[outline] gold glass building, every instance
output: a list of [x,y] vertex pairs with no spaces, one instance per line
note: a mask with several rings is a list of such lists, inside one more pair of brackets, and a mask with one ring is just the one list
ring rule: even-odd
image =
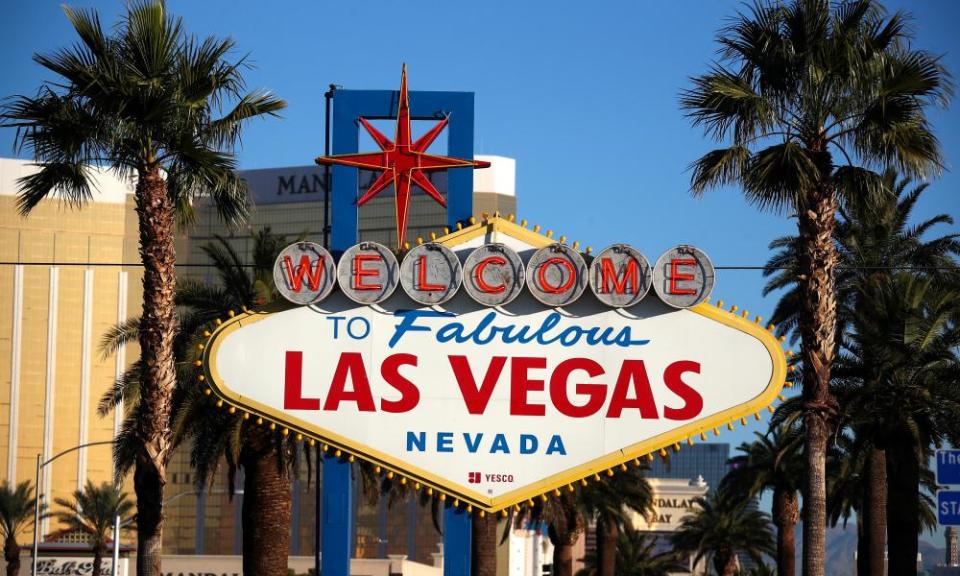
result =
[[[98,189],[88,204],[74,208],[56,199],[44,200],[26,219],[17,213],[16,180],[33,170],[28,161],[0,158],[0,384],[0,470],[9,482],[33,480],[38,453],[45,459],[82,443],[110,440],[120,422],[116,416],[99,417],[96,406],[115,379],[139,352],[134,346],[106,356],[100,350],[101,339],[112,325],[140,313],[141,299],[137,222],[133,201],[133,184],[108,172],[97,173]],[[323,242],[325,169],[315,166],[243,171],[251,192],[251,218],[241,228],[229,228],[219,221],[215,209],[202,199],[195,203],[196,222],[177,238],[177,259],[180,276],[216,282],[216,275],[201,248],[221,236],[237,250],[241,258],[249,261],[253,232],[266,227],[293,240],[300,238]],[[165,511],[164,553],[169,554],[238,554],[241,546],[240,519],[242,489],[231,500],[223,477],[201,495],[195,494],[195,477],[189,465],[189,450],[185,446],[177,451],[168,470]],[[414,560],[430,564],[439,539],[428,510],[411,503],[369,505],[363,494],[357,494],[356,557],[384,557],[389,554],[405,554]],[[110,446],[97,446],[71,453],[46,468],[39,484],[48,501],[67,496],[89,479],[97,483],[111,480]],[[482,155],[492,168],[474,171],[474,214],[516,213],[514,159]],[[312,555],[315,540],[314,505],[318,479],[303,469],[294,486],[291,550],[292,555]],[[359,210],[359,238],[394,245],[394,198],[387,189]],[[445,209],[415,189],[408,224],[409,239],[441,232],[446,220]],[[445,174],[432,175],[436,187],[445,194]],[[360,172],[361,191],[370,184],[375,174]]]

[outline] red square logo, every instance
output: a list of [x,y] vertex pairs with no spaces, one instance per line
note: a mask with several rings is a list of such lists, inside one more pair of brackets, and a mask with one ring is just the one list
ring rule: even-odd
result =
[[468,483],[476,484],[481,482],[481,476],[480,472],[468,472]]

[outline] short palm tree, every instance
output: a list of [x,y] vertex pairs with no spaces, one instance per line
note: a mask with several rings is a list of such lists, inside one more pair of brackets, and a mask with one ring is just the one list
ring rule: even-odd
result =
[[111,541],[110,535],[114,527],[115,519],[119,516],[122,529],[126,529],[131,519],[129,515],[135,506],[122,491],[113,485],[105,483],[98,487],[88,480],[84,489],[75,491],[70,499],[56,498],[56,503],[63,508],[54,515],[71,531],[81,532],[87,535],[94,555],[92,574],[100,574],[104,555],[108,553],[108,545]]
[[[670,552],[657,553],[657,538],[643,531],[631,529],[621,532],[618,537],[617,548],[617,575],[622,576],[667,576],[673,573],[686,571],[686,566],[679,562],[674,554]],[[577,576],[599,576],[597,554],[587,554],[584,560],[585,567],[577,572]]]
[[804,475],[804,464],[802,452],[802,431],[797,426],[772,426],[766,434],[755,433],[756,441],[742,444],[739,448],[741,453],[730,460],[731,469],[722,481],[725,489],[746,499],[757,497],[767,489],[773,492],[772,520],[777,527],[777,576],[793,576],[795,572],[795,530],[799,517],[799,496]]
[[585,518],[593,519],[595,523],[597,550],[597,566],[599,576],[613,576],[619,573],[616,564],[619,533],[633,529],[631,517],[634,513],[644,515],[653,510],[653,491],[643,472],[643,468],[629,468],[629,469],[590,483],[578,492],[577,501]]
[[[247,307],[268,305],[276,296],[272,273],[274,261],[285,244],[285,239],[266,228],[254,231],[250,266],[226,239],[220,237],[201,248],[211,262],[217,277],[216,285],[192,280],[181,280],[175,294],[180,330],[174,340],[174,355],[177,360],[178,374],[172,404],[173,446],[189,443],[198,489],[204,490],[225,464],[228,491],[232,496],[237,471],[243,469],[244,495],[242,515],[243,559],[245,573],[285,574],[289,549],[292,477],[297,473],[302,458],[310,459],[309,451],[292,437],[284,437],[280,431],[237,412],[215,409],[215,401],[196,380],[192,362],[197,358],[197,344],[205,339],[202,334],[215,320]],[[99,412],[103,415],[114,409],[125,409],[128,415],[118,436],[117,467],[122,471],[131,467],[139,450],[136,423],[141,416],[136,390],[141,381],[141,364],[136,361],[101,400]],[[142,323],[140,318],[133,318],[109,331],[101,344],[105,354],[114,351],[122,344],[136,340]]]
[[694,500],[697,508],[682,519],[681,524],[671,539],[676,551],[693,555],[695,563],[704,560],[712,561],[714,568],[719,576],[733,576],[737,569],[737,553],[745,553],[757,563],[762,563],[764,555],[771,555],[775,552],[774,539],[768,515],[749,506],[749,500],[722,488]]
[[[286,104],[267,92],[244,92],[243,63],[226,60],[235,43],[211,37],[199,40],[185,33],[181,19],[169,14],[162,0],[138,0],[131,2],[118,26],[105,32],[95,11],[64,8],[80,42],[34,60],[58,78],[42,86],[36,96],[18,96],[6,102],[0,114],[1,125],[17,128],[17,145],[31,151],[40,170],[19,180],[21,213],[28,214],[40,201],[53,193],[73,204],[81,204],[94,195],[93,166],[102,166],[136,177],[135,199],[140,231],[140,255],[144,267],[143,324],[139,337],[143,369],[139,391],[142,417],[137,423],[137,433],[142,440],[134,477],[138,508],[138,575],[157,576],[160,572],[163,491],[171,447],[170,405],[176,377],[173,352],[176,323],[174,297],[176,284],[174,234],[177,217],[189,218],[191,200],[200,194],[210,196],[224,219],[235,220],[245,215],[246,185],[235,172],[234,146],[244,123],[254,117],[276,114]],[[221,109],[232,101],[236,104],[221,116]]]
[[884,192],[881,179],[871,168],[878,165],[893,165],[909,176],[925,176],[942,168],[941,149],[924,113],[928,103],[943,104],[951,93],[950,79],[936,56],[913,48],[905,17],[899,13],[887,16],[877,2],[866,0],[834,3],[827,0],[757,0],[746,10],[737,14],[719,34],[720,62],[692,80],[692,87],[681,95],[681,105],[693,122],[726,147],[709,152],[692,164],[692,191],[699,195],[708,188],[725,184],[740,184],[748,201],[762,208],[795,214],[798,228],[799,331],[802,342],[803,377],[806,417],[807,488],[804,497],[804,573],[810,576],[824,576],[826,513],[826,464],[827,446],[837,406],[828,386],[835,353],[837,303],[833,278],[838,259],[833,239],[837,208],[852,197],[880,197]]
[[[33,524],[35,511],[36,499],[29,481],[20,482],[14,489],[6,481],[0,487],[0,535],[4,542],[4,559],[6,563],[6,576],[17,576],[20,568],[20,548],[17,539],[27,528]],[[42,505],[41,514],[46,518],[45,505]]]
[[547,535],[553,547],[552,572],[554,576],[573,576],[574,547],[584,530],[585,524],[582,508],[578,504],[578,494],[563,490],[559,496],[545,500],[536,501],[532,507],[525,507],[513,519],[514,523],[520,527],[528,523],[535,525],[547,524]]

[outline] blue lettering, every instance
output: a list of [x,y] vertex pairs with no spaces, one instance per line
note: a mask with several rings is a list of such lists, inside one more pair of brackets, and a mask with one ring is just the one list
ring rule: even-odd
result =
[[416,433],[408,431],[407,434],[407,446],[406,450],[410,452],[414,450],[414,447],[421,452],[425,451],[426,447],[426,434],[423,432]]
[[330,316],[326,318],[333,322],[333,338],[336,339],[338,338],[338,331],[339,321],[346,319],[344,316]]
[[471,435],[468,433],[462,433],[469,452],[472,453],[476,453],[478,449],[480,443],[483,437],[483,433],[478,433],[475,438],[475,440],[471,443]]
[[550,440],[548,447],[545,453],[547,456],[555,452],[559,453],[561,455],[566,455],[566,451],[561,437],[558,435],[553,435]]
[[520,439],[520,454],[531,454],[535,453],[538,447],[538,440],[536,436],[527,434],[521,434]]
[[[449,321],[436,329],[435,338],[438,343],[452,342],[485,345],[498,340],[506,344],[535,342],[542,345],[557,343],[567,348],[582,342],[590,346],[599,345],[625,347],[648,345],[650,341],[646,339],[633,339],[630,326],[623,327],[615,336],[611,327],[594,327],[586,328],[576,325],[567,326],[558,332],[554,330],[562,320],[561,314],[554,312],[548,314],[536,328],[526,325],[507,324],[500,326],[494,325],[498,315],[491,310],[472,328],[466,328],[462,322]],[[433,327],[416,324],[418,318],[454,318],[454,313],[429,310],[404,310],[394,313],[401,318],[388,344],[390,348],[395,347],[407,332],[432,332]],[[369,332],[369,324],[362,335],[355,335],[348,323],[348,331],[353,338],[364,338]],[[345,317],[330,317],[334,322],[334,338],[338,336],[336,321]]]
[[453,432],[437,432],[437,452],[446,452],[448,453],[453,452],[452,442],[453,438]]
[[492,454],[497,452],[501,452],[505,454],[511,453],[507,444],[505,436],[502,434],[497,434],[491,446],[490,453]]

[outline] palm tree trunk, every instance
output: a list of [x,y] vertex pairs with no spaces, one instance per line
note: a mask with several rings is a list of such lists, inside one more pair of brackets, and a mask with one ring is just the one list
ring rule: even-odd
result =
[[885,572],[886,533],[887,527],[886,517],[887,499],[887,491],[886,454],[884,450],[872,449],[867,456],[867,460],[865,464],[866,474],[864,485],[863,504],[861,508],[863,531],[862,537],[865,542],[862,552],[865,558],[858,558],[858,567],[860,576],[883,576]]
[[799,512],[798,496],[796,492],[786,487],[778,486],[774,488],[772,516],[777,528],[777,576],[794,576],[796,569],[795,546],[795,528],[798,520]]
[[18,576],[20,565],[20,548],[14,534],[8,534],[4,543],[4,557],[6,564],[6,576]]
[[554,545],[553,556],[553,568],[552,572],[553,576],[573,576],[573,545],[563,541]]
[[239,462],[244,472],[244,496],[242,510],[243,573],[247,576],[287,576],[290,541],[291,511],[291,482],[283,456],[279,451],[275,433],[266,428],[251,425],[246,428],[245,441],[240,453]]
[[482,516],[478,513],[474,513],[471,519],[472,523],[471,538],[472,536],[471,571],[472,576],[496,576],[497,570],[497,550],[498,522],[496,514],[486,514]]
[[619,531],[617,523],[613,521],[598,519],[596,528],[597,534],[597,546],[598,576],[616,576],[616,564],[617,544]]
[[174,295],[176,281],[174,237],[174,208],[167,194],[166,184],[156,163],[140,169],[136,193],[136,209],[139,219],[140,253],[144,268],[142,320],[139,332],[139,340],[144,368],[140,390],[140,416],[137,421],[137,433],[142,445],[136,459],[134,485],[137,498],[137,535],[138,539],[137,572],[138,576],[159,576],[161,572],[161,553],[163,518],[162,506],[167,464],[170,457],[170,422],[171,396],[175,381],[173,342],[176,326]]
[[94,556],[92,570],[92,576],[100,576],[102,567],[103,559],[103,549],[99,546],[94,546]]
[[822,154],[823,183],[811,190],[798,214],[798,221],[801,249],[799,254],[801,298],[800,328],[802,343],[804,410],[807,464],[807,482],[804,497],[803,546],[805,576],[825,576],[824,568],[826,525],[826,463],[827,445],[836,409],[836,400],[829,390],[830,374],[835,352],[836,298],[834,283],[834,270],[837,258],[833,237],[837,205],[833,188],[826,184],[831,169],[828,154]]
[[909,438],[909,431],[903,430],[893,442],[887,446],[886,463],[888,496],[887,503],[888,573],[892,575],[915,574],[917,569],[918,538],[920,533],[919,514],[919,480],[920,472],[916,446]]
[[736,574],[737,566],[737,559],[735,554],[731,551],[719,551],[713,556],[714,568],[719,576],[733,576]]

